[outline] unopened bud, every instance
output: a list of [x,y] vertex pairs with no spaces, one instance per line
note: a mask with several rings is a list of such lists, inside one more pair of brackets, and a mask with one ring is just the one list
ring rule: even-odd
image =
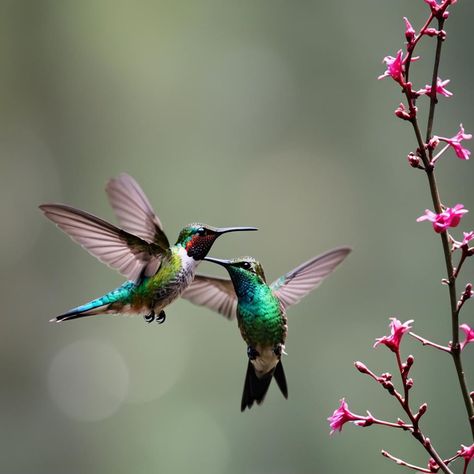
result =
[[434,150],[439,144],[440,139],[439,141],[438,137],[434,136],[429,140],[427,145],[428,149]]
[[388,381],[381,381],[382,385],[392,396],[395,392],[395,389],[392,383]]
[[405,31],[405,36],[407,40],[408,43],[412,43],[414,39],[416,33],[414,29],[409,21],[406,17],[404,17],[405,25],[406,26]]
[[406,382],[406,386],[409,390],[410,389],[413,387],[414,383],[413,379],[411,378],[409,378]]
[[414,168],[419,168],[420,166],[420,158],[417,156],[412,152],[408,154],[407,159],[410,166]]
[[355,368],[360,372],[364,374],[368,374],[370,375],[371,373],[367,367],[366,366],[366,365],[359,361],[355,361],[354,364]]
[[432,473],[436,473],[439,471],[439,467],[435,460],[431,458],[430,458],[428,462],[428,468]]
[[410,114],[410,113],[407,112],[405,107],[403,103],[400,103],[399,107],[394,112],[397,117],[404,120],[411,120],[412,118]]
[[424,34],[431,37],[438,36],[438,35],[440,32],[434,28],[427,28],[424,32]]
[[425,403],[421,405],[416,416],[417,420],[419,420],[426,412],[428,407],[429,406]]
[[381,373],[381,378],[386,381],[390,381],[392,378],[392,374],[387,372],[382,374]]

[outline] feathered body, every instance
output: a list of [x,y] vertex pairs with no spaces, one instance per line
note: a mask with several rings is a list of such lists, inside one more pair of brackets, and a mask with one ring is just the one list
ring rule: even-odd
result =
[[253,402],[262,403],[268,390],[271,380],[275,379],[283,395],[287,398],[288,394],[287,384],[281,360],[284,351],[288,328],[286,310],[289,306],[297,303],[312,290],[319,286],[324,279],[346,258],[350,251],[348,247],[342,247],[313,258],[268,285],[261,264],[252,257],[245,257],[229,260],[221,260],[208,257],[204,259],[225,266],[230,276],[231,280],[198,275],[193,282],[183,293],[183,297],[196,304],[206,306],[222,314],[230,319],[236,317],[242,337],[247,345],[248,362],[241,404],[241,411],[252,407]]
[[155,275],[149,277],[143,276],[137,281],[129,281],[99,298],[77,307],[55,318],[62,320],[97,314],[127,314],[144,316],[151,313],[160,314],[162,310],[180,296],[182,292],[193,280],[198,263],[198,261],[188,257],[183,246],[174,244],[163,257],[159,268]]
[[58,322],[98,314],[129,314],[144,315],[149,323],[154,320],[161,322],[165,319],[164,308],[180,296],[182,292],[193,280],[197,266],[207,254],[217,238],[224,233],[236,231],[257,230],[250,227],[217,228],[197,223],[188,225],[181,231],[175,244],[170,246],[160,220],[153,210],[146,196],[135,180],[125,173],[107,183],[106,191],[111,204],[118,217],[122,227],[117,227],[89,213],[61,204],[47,204],[40,206],[41,210],[62,230],[99,260],[117,270],[129,279],[124,284],[101,297],[74,308],[52,320]]
[[231,277],[238,300],[236,316],[241,334],[248,347],[253,348],[259,355],[252,359],[252,363],[257,373],[262,375],[274,369],[280,358],[281,352],[278,348],[283,348],[286,340],[287,332],[287,320],[284,308],[269,286],[257,275],[247,271],[233,271]]

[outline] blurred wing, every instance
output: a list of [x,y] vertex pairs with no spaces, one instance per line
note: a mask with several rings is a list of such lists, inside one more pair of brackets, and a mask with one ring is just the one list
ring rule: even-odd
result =
[[304,263],[272,283],[270,286],[274,293],[279,299],[285,307],[296,304],[311,291],[319,286],[322,282],[347,256],[352,249],[345,247],[334,249],[326,253],[316,257]]
[[138,277],[145,266],[149,264],[155,264],[161,257],[162,249],[155,244],[151,244],[89,213],[61,204],[44,204],[39,207],[48,218],[52,221],[73,240],[102,262],[115,269],[129,279],[134,280]]
[[119,220],[121,227],[132,234],[136,235],[150,243],[154,243],[166,250],[169,248],[169,243],[160,220],[154,211],[147,197],[137,182],[129,175],[122,173],[116,178],[110,179],[106,186],[106,191],[109,201]]
[[219,313],[229,319],[235,319],[237,308],[237,298],[231,280],[212,277],[200,275],[196,275],[193,281],[183,292],[181,296],[194,304],[201,306],[205,306],[210,309]]

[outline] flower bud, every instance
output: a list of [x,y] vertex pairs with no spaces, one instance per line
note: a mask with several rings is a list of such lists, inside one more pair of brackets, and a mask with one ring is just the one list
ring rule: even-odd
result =
[[392,377],[392,374],[387,372],[382,374],[381,373],[381,378],[385,381],[391,381]]
[[415,30],[414,29],[409,21],[406,17],[404,17],[405,27],[405,36],[409,44],[412,43],[416,34]]
[[370,372],[366,366],[362,362],[358,361],[357,360],[354,364],[355,368],[360,372],[364,374],[370,374]]
[[426,35],[431,37],[438,36],[438,35],[440,32],[434,28],[427,28],[424,32]]
[[425,403],[420,406],[420,407],[417,414],[416,415],[416,419],[419,420],[426,412],[428,407],[427,403]]
[[400,103],[399,107],[394,112],[397,117],[401,119],[409,121],[413,117],[411,117],[410,113],[407,112],[405,107],[403,103]]
[[427,145],[428,149],[434,150],[439,144],[440,141],[438,137],[436,135],[429,140]]
[[410,166],[414,168],[419,168],[420,166],[421,159],[417,156],[412,152],[410,152],[407,157],[408,162]]

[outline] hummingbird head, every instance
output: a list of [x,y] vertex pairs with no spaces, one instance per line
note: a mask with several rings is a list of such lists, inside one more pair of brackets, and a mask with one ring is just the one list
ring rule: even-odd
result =
[[188,255],[196,260],[203,260],[211,248],[216,239],[221,235],[228,232],[245,231],[253,231],[258,229],[254,227],[234,227],[218,228],[198,223],[194,223],[186,226],[180,233],[177,240],[176,245],[182,245],[186,250]]
[[240,292],[246,293],[250,285],[261,284],[266,284],[266,280],[263,268],[259,262],[252,257],[241,257],[228,260],[223,260],[209,257],[205,257],[204,260],[216,263],[226,268],[232,280],[237,295],[239,296]]

